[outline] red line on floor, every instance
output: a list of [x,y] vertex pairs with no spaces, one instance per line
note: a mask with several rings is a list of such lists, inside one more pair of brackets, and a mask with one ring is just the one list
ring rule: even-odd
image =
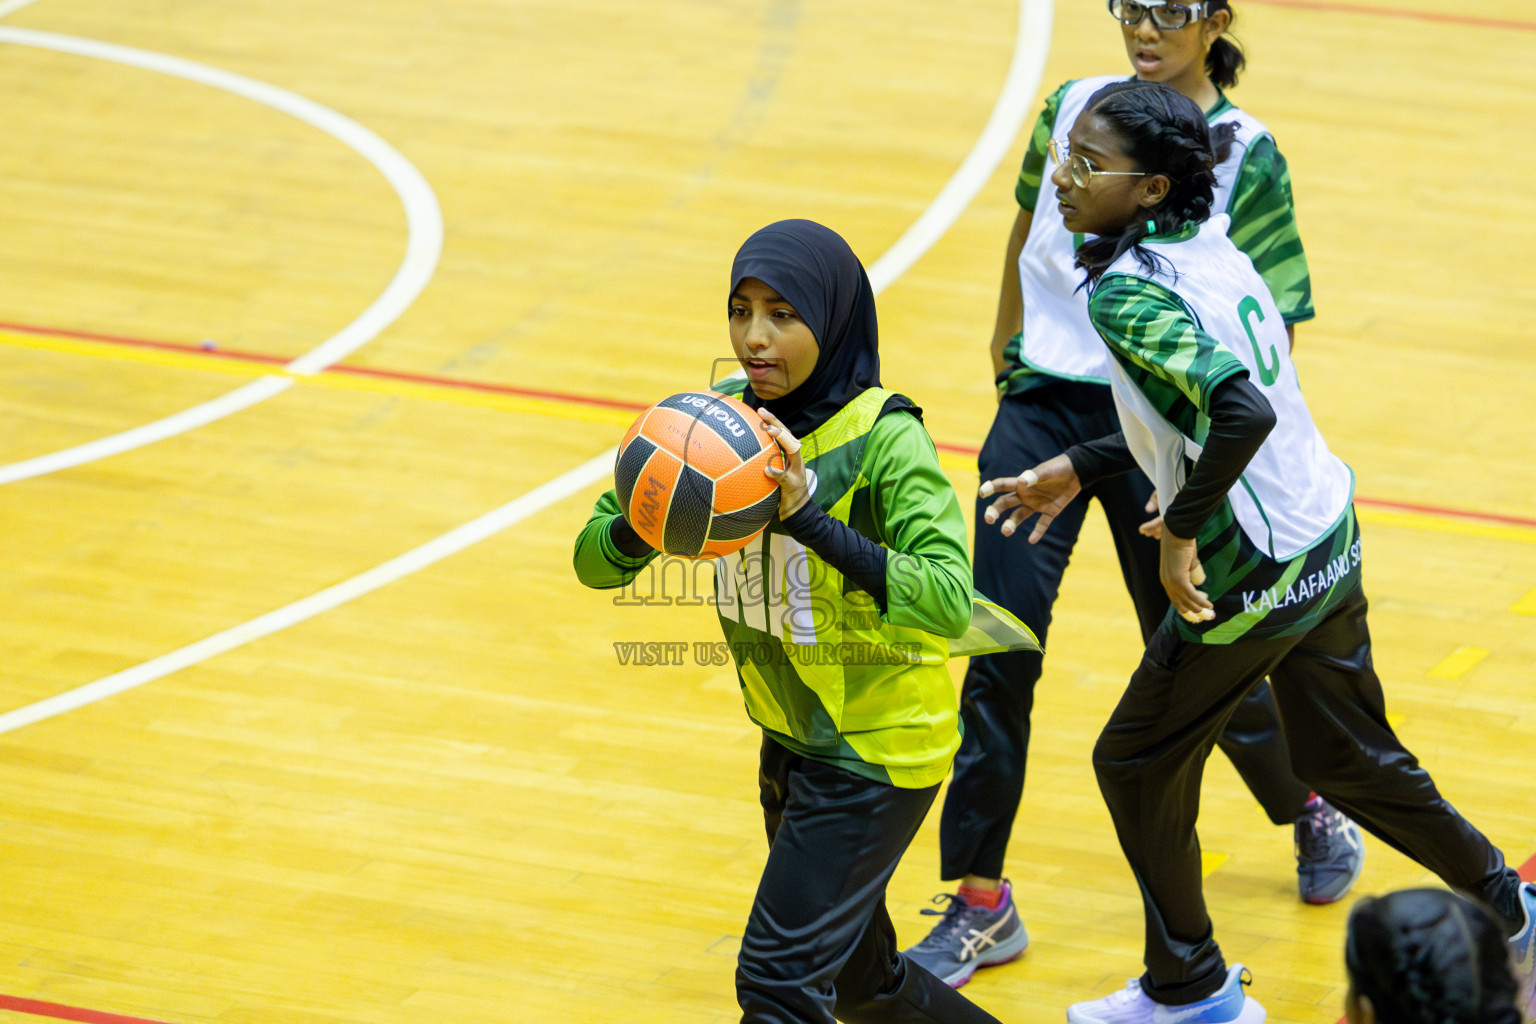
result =
[[[1407,512],[1530,528],[1536,528],[1536,518],[1514,516],[1497,513],[1482,512],[1416,504],[1365,497],[1357,494],[1354,499],[1357,505]],[[979,454],[979,448],[936,441],[935,445],[939,450],[955,454],[973,457]]]
[[1324,2],[1320,0],[1245,0],[1250,3],[1315,11],[1325,13],[1342,13],[1425,21],[1480,28],[1507,29],[1521,31],[1536,31],[1536,23],[1511,20],[1482,18],[1460,14]]
[[[646,408],[648,404],[599,397],[371,368],[338,364],[326,368],[323,372],[398,380],[405,382],[434,385],[458,389],[589,405],[638,412]],[[0,322],[0,329],[46,337],[56,337],[167,351],[222,360],[278,365],[288,364],[292,358],[223,348],[213,343],[197,344],[170,342],[91,332]]]
[[0,1009],[21,1013],[90,1024],[166,1024],[161,1021],[75,1007],[0,994]]
[[5,330],[48,337],[57,337],[114,344],[130,347],[172,351],[240,361],[282,365],[290,360],[284,357],[216,348],[206,348],[200,345],[153,340],[93,332],[0,322],[0,330]]
[[[74,1007],[53,1003],[0,994],[0,1009],[61,1020],[73,1021],[82,1024],[167,1024],[162,1021]],[[1536,855],[1532,855],[1517,871],[1525,881],[1536,881]],[[1345,1018],[1340,1018],[1339,1024],[1344,1024]]]
[[[448,388],[594,406],[636,412],[646,409],[649,404],[574,393],[521,387],[453,378],[338,364],[326,368],[323,372],[388,379]],[[280,365],[289,362],[291,358],[192,344],[152,340],[100,333],[0,322],[0,329],[46,337],[58,337],[170,351],[209,358]],[[1536,518],[1399,502],[1356,495],[1355,502],[1364,506],[1536,529]],[[979,452],[977,447],[936,441],[936,447],[941,451],[974,458]]]
[[1481,521],[1523,527],[1536,527],[1536,519],[1492,513],[1451,509],[1356,496],[1355,502],[1378,508]]
[[451,388],[590,405],[639,412],[647,408],[648,404],[579,394],[513,387],[505,385],[363,367],[337,365],[326,369],[331,372],[399,380],[405,382],[429,384]]

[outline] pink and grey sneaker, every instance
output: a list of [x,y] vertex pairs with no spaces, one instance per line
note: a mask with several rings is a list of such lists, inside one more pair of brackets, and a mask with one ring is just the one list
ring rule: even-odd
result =
[[1000,901],[995,909],[969,906],[964,898],[955,894],[941,894],[933,899],[934,904],[948,903],[944,910],[923,909],[922,914],[942,917],[923,940],[903,952],[907,957],[955,989],[967,983],[978,968],[1002,964],[1020,958],[1028,944],[1028,936],[1012,900],[1011,885],[1004,880]]
[[1294,826],[1299,896],[1305,903],[1326,904],[1338,901],[1348,892],[1360,874],[1364,853],[1362,832],[1355,823],[1320,797],[1314,796],[1305,806]]

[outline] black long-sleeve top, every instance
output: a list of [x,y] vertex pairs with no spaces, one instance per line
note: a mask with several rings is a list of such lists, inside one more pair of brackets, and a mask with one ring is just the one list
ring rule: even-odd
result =
[[[1211,394],[1209,414],[1210,426],[1203,450],[1183,488],[1168,509],[1163,510],[1164,527],[1175,537],[1194,538],[1235,484],[1276,423],[1274,410],[1262,393],[1243,375],[1235,375],[1219,383]],[[1122,432],[1069,448],[1067,454],[1084,488],[1102,479],[1137,468]]]

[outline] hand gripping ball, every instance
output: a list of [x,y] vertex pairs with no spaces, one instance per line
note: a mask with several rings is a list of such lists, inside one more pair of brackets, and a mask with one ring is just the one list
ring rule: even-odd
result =
[[692,558],[715,557],[739,550],[758,535],[777,512],[779,497],[778,485],[763,472],[770,459],[783,457],[757,413],[736,398],[707,390],[674,394],[645,410],[628,430],[620,446],[615,469],[616,492],[625,517],[640,536],[657,549],[676,556]]

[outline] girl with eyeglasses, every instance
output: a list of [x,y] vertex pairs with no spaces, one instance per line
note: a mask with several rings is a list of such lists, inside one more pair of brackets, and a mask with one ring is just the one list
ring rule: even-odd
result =
[[1156,83],[1119,82],[1094,93],[1071,125],[1066,145],[1101,172],[1083,182],[1059,165],[1050,179],[1065,228],[1084,237],[1075,254],[1091,324],[1110,355],[1111,386],[1121,425],[1114,434],[1074,446],[1020,475],[983,483],[983,496],[1001,495],[982,515],[1006,537],[1036,513],[1033,538],[1049,534],[1082,492],[1135,466],[1152,479],[1165,517],[1159,545],[1161,579],[1175,611],[1161,622],[1096,744],[1092,758],[1099,785],[1145,905],[1144,973],[1118,992],[1067,1009],[1070,1024],[1260,1024],[1266,1013],[1243,989],[1249,979],[1243,965],[1225,963],[1204,903],[1197,822],[1202,764],[1231,712],[1255,683],[1268,676],[1280,709],[1290,761],[1301,778],[1377,837],[1491,909],[1527,984],[1536,963],[1536,886],[1524,884],[1497,848],[1450,805],[1391,728],[1373,664],[1351,470],[1327,448],[1301,392],[1280,310],[1261,274],[1231,238],[1214,168],[1227,157],[1237,133],[1230,124],[1209,127],[1198,105],[1174,90]]
[[[1104,171],[1085,154],[1066,153],[1065,133],[1094,91],[1124,75],[1068,81],[1049,97],[1034,127],[1015,192],[1020,208],[1008,243],[991,351],[999,398],[997,413],[978,459],[981,480],[1016,473],[1072,445],[1117,430],[1106,349],[1089,324],[1073,261],[1077,240],[1052,205],[1037,207],[1041,184],[1064,161],[1084,184]],[[908,954],[954,986],[965,984],[977,968],[1006,962],[1021,955],[1029,941],[1003,873],[1005,854],[1023,789],[1034,689],[1043,669],[1040,653],[1008,653],[971,658],[960,698],[964,737],[941,814],[941,878],[959,881],[958,892],[936,897],[942,918]],[[1198,104],[1212,124],[1232,125],[1237,137],[1231,156],[1217,167],[1212,211],[1228,214],[1232,240],[1255,263],[1287,327],[1313,317],[1307,262],[1296,227],[1287,165],[1264,126],[1225,97],[1246,60],[1227,32],[1234,16],[1227,0],[1148,6],[1132,0],[1108,0],[1136,80],[1163,82]],[[1299,893],[1307,903],[1328,903],[1343,897],[1359,873],[1363,852],[1358,828],[1297,780],[1287,762],[1273,699],[1263,682],[1239,708],[1219,743],[1272,821],[1295,829]],[[976,530],[973,566],[975,586],[1021,618],[1045,643],[1053,605],[1085,516],[1085,501],[1074,504],[1038,544],[1005,543],[996,531]],[[1169,602],[1159,582],[1155,530],[1149,481],[1139,472],[1104,481],[1084,494],[1101,502],[1145,640],[1168,613]]]

